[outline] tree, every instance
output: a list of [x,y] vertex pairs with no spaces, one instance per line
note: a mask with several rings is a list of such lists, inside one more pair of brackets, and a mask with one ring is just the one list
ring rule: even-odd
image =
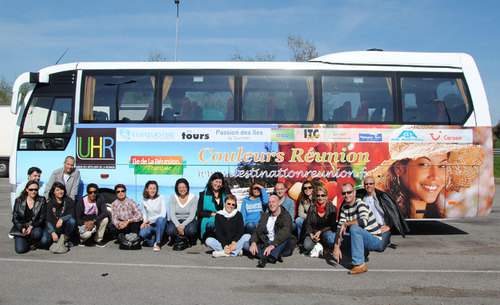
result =
[[152,62],[163,62],[168,61],[168,58],[164,54],[157,50],[152,51],[151,49],[149,52],[149,54],[147,60],[147,61]]
[[496,126],[493,127],[493,133],[494,147],[496,148],[500,148],[500,121],[499,121]]
[[290,50],[292,51],[293,55],[291,58],[291,60],[299,62],[304,62],[314,58],[318,57],[318,52],[316,51],[316,47],[313,41],[305,40],[305,41],[299,36],[295,36],[289,35],[287,38],[287,43]]
[[7,105],[11,103],[12,93],[12,87],[3,77],[0,81],[0,105]]
[[231,55],[230,56],[230,60],[233,61],[259,61],[263,62],[263,61],[267,62],[276,61],[276,54],[266,53],[262,54],[258,54],[254,57],[249,56],[245,57],[242,55],[239,49],[235,49],[235,53]]

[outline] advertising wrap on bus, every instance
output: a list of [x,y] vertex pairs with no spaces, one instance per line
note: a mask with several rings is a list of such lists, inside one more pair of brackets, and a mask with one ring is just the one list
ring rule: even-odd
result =
[[[181,177],[188,179],[193,192],[202,190],[213,172],[220,171],[227,177],[231,188],[235,190],[247,188],[250,181],[263,181],[272,188],[276,182],[285,182],[290,198],[297,199],[303,181],[310,180],[327,186],[330,201],[337,205],[341,203],[340,189],[343,184],[350,182],[358,188],[362,188],[362,180],[368,175],[375,176],[377,188],[386,192],[395,198],[407,218],[446,218],[469,217],[488,214],[493,200],[494,190],[492,157],[486,155],[491,151],[492,139],[491,128],[483,127],[466,128],[453,126],[326,125],[270,124],[255,125],[199,124],[148,127],[140,124],[131,124],[110,129],[110,125],[81,124],[76,126],[76,139],[72,138],[65,154],[72,155],[71,150],[75,149],[76,166],[80,170],[83,184],[98,183],[100,187],[112,188],[116,183],[124,183],[129,189],[128,196],[140,204],[143,186],[147,180],[157,180],[160,186],[160,192],[167,196],[172,195],[174,182]],[[58,168],[64,158],[62,154],[52,152],[46,164]],[[18,177],[22,177],[24,168],[19,167]]]

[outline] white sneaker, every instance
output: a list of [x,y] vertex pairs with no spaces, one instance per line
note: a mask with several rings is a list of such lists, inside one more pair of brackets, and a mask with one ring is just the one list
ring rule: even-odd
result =
[[225,253],[223,250],[219,250],[221,251],[213,251],[212,256],[212,257],[216,258],[221,257],[229,257],[230,255]]
[[322,247],[321,243],[316,243],[312,250],[310,252],[310,257],[312,258],[316,258],[320,257],[323,253],[323,245]]

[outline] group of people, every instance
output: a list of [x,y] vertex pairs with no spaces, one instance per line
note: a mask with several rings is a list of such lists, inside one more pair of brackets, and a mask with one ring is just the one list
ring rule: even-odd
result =
[[264,183],[255,182],[250,185],[248,196],[243,198],[240,209],[237,202],[220,171],[212,174],[205,188],[197,195],[190,192],[189,182],[183,178],[177,180],[172,194],[167,202],[164,195],[159,194],[159,187],[156,181],[148,181],[144,188],[141,207],[127,196],[127,187],[118,183],[114,188],[116,198],[109,209],[99,191],[98,185],[91,183],[86,186],[86,195],[75,201],[79,174],[74,168],[74,158],[67,156],[63,168],[55,171],[46,185],[40,182],[41,169],[33,168],[28,169],[28,180],[18,185],[22,190],[15,201],[12,220],[14,225],[10,233],[14,236],[16,253],[23,253],[35,248],[49,248],[53,244],[71,244],[73,235],[80,238],[76,242],[82,245],[94,244],[104,248],[106,228],[113,238],[121,239],[134,233],[143,244],[158,252],[167,242],[176,250],[182,250],[197,243],[198,238],[213,250],[212,257],[226,257],[242,255],[243,251],[259,260],[257,266],[263,268],[268,263],[275,263],[292,254],[293,248],[297,245],[306,253],[313,257],[318,257],[323,253],[331,253],[339,263],[344,254],[351,257],[353,266],[349,274],[366,272],[365,254],[371,251],[383,251],[390,242],[391,227],[395,227],[403,236],[408,229],[402,213],[395,201],[386,193],[375,189],[375,179],[368,175],[364,181],[364,189],[357,192],[350,182],[341,186],[342,202],[339,209],[328,200],[328,190],[319,182],[305,181],[296,202],[286,195],[285,183],[277,182],[272,194],[268,195]]

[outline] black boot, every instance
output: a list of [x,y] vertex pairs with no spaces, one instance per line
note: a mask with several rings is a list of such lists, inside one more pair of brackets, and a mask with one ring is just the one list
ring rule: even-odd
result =
[[259,268],[264,268],[268,261],[268,256],[262,256],[259,260],[257,266]]

